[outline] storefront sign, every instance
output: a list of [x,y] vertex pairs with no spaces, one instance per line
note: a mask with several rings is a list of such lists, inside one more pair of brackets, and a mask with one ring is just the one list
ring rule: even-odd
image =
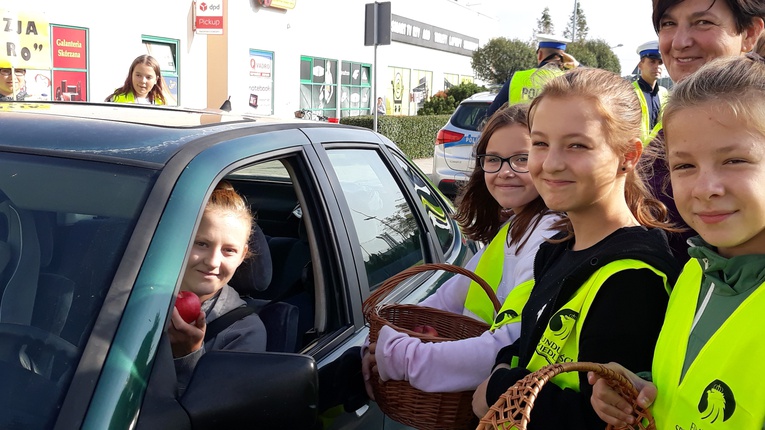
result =
[[194,29],[197,34],[223,34],[223,0],[200,0],[195,3],[194,11],[195,9],[195,22]]
[[87,33],[85,29],[64,27],[53,25],[51,27],[53,47],[53,68],[83,69],[87,69]]
[[274,80],[273,71],[273,52],[250,49],[249,74],[249,84],[248,103],[250,107],[256,113],[267,115],[273,115],[273,84]]
[[45,69],[51,69],[51,51],[49,31],[49,23],[46,16],[41,12],[18,11],[0,8],[0,52],[0,68]]
[[399,16],[394,14],[391,19],[391,40],[450,52],[468,56],[472,56],[474,52],[478,47],[479,43],[478,39],[448,30]]
[[286,9],[294,9],[296,4],[296,0],[258,0],[261,6],[277,8],[288,10]]

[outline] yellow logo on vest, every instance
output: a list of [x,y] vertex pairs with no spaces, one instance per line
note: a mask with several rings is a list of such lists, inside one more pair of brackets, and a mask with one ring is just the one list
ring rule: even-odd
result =
[[579,313],[570,309],[562,309],[552,317],[549,324],[549,328],[553,336],[543,336],[536,348],[535,352],[546,360],[550,364],[569,362],[575,361],[573,357],[569,357],[562,353],[562,351],[565,341],[571,334],[574,330]]
[[702,420],[713,423],[719,420],[726,421],[732,416],[736,408],[736,404],[732,389],[726,384],[719,380],[715,380],[707,386],[702,394],[698,407]]

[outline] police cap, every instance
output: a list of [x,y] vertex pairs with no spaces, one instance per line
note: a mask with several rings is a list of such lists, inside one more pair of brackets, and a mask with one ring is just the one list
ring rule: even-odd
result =
[[647,57],[655,59],[662,59],[659,50],[658,41],[653,40],[644,43],[639,46],[636,51],[640,56],[640,58]]
[[538,41],[538,48],[547,48],[565,50],[567,45],[570,41],[564,38],[549,34],[537,34],[536,37]]

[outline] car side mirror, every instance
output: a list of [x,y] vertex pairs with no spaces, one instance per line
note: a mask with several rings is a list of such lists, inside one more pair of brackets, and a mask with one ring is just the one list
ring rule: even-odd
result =
[[180,400],[181,404],[188,413],[194,429],[264,429],[311,428],[316,424],[318,413],[318,371],[314,359],[308,355],[275,353],[250,353],[226,351],[212,351],[204,354],[196,366],[188,386]]

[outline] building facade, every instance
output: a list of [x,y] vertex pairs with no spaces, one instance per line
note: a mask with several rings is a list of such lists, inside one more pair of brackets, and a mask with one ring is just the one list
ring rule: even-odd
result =
[[390,45],[364,46],[366,0],[140,0],[107,9],[99,0],[40,0],[30,1],[8,0],[0,3],[5,28],[0,37],[0,67],[27,68],[26,85],[29,98],[75,101],[102,101],[125,81],[132,59],[146,52],[159,59],[172,104],[198,108],[217,108],[229,97],[234,112],[291,117],[297,109],[311,110],[325,116],[340,117],[373,113],[376,97],[382,97],[388,114],[414,115],[423,102],[437,92],[464,81],[475,81],[470,60],[473,51],[498,33],[497,20],[452,0],[391,0],[391,41]]

